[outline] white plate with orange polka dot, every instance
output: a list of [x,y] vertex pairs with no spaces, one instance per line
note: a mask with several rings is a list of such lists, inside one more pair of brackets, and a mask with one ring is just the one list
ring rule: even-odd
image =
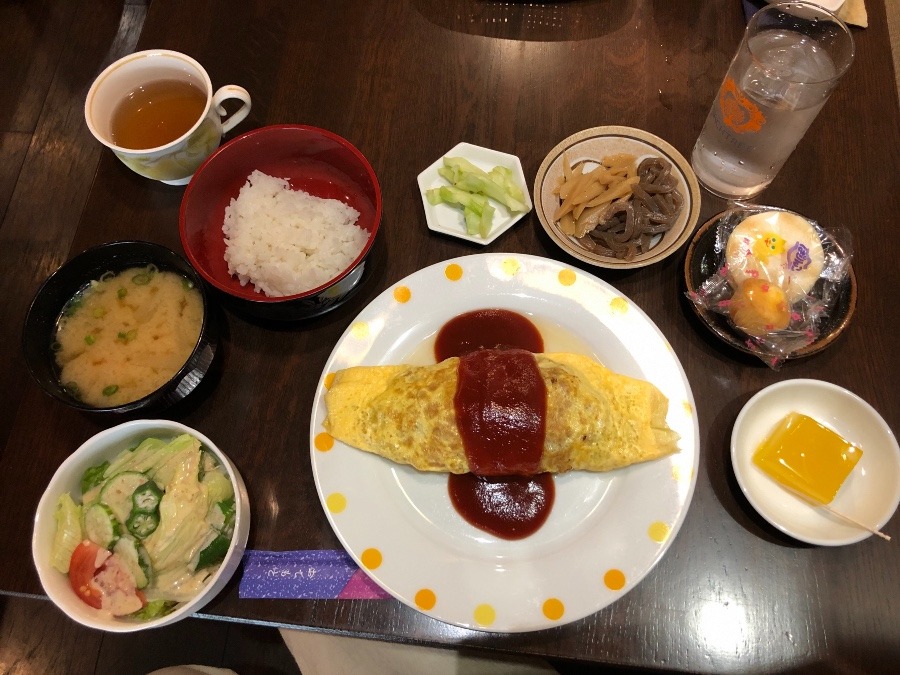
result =
[[[339,340],[322,374],[313,408],[310,437],[312,469],[325,514],[346,550],[376,583],[405,604],[436,619],[466,628],[499,632],[520,632],[544,629],[581,619],[609,605],[633,588],[663,556],[681,526],[692,497],[699,458],[699,434],[692,393],[678,358],[661,332],[637,306],[604,281],[553,260],[528,255],[499,253],[467,256],[432,265],[394,284],[362,311]],[[540,328],[546,351],[582,352],[620,373],[650,381],[669,398],[668,424],[680,435],[679,452],[665,458],[606,473],[572,472],[555,476],[555,502],[546,523],[530,537],[515,541],[500,539],[470,525],[454,509],[448,495],[447,476],[418,471],[334,441],[324,430],[324,393],[335,371],[352,366],[404,363],[434,364],[433,346],[436,333],[449,320],[467,311],[499,307],[526,315]]]

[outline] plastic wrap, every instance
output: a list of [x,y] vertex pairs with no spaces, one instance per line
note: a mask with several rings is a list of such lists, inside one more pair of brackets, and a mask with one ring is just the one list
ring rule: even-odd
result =
[[819,340],[827,319],[836,308],[842,287],[849,273],[852,254],[850,233],[844,228],[826,229],[814,221],[787,210],[761,206],[738,208],[725,212],[716,224],[715,241],[716,270],[687,297],[700,308],[724,315],[735,333],[743,338],[745,347],[774,369],[778,369],[791,354]]

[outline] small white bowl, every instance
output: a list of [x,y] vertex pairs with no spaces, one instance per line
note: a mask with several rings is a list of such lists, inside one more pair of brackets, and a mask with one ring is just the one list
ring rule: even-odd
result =
[[[698,220],[701,200],[700,188],[695,175],[688,162],[675,148],[661,138],[643,130],[621,126],[604,126],[584,130],[564,139],[549,152],[538,169],[534,185],[534,199],[536,214],[546,233],[561,249],[573,257],[601,268],[624,269],[638,268],[658,262],[678,251],[690,238]],[[684,201],[679,217],[670,230],[659,236],[649,250],[628,261],[600,254],[583,245],[578,239],[563,232],[552,217],[561,202],[554,192],[563,176],[563,159],[566,154],[571,164],[584,160],[596,162],[620,152],[636,156],[639,162],[648,157],[665,158],[671,165],[671,172],[678,182],[678,189]]]
[[[32,554],[42,586],[49,597],[71,619],[88,627],[111,632],[126,633],[172,624],[198,611],[221,591],[239,566],[246,546],[250,523],[249,501],[244,481],[234,464],[209,438],[195,430],[182,424],[166,420],[137,420],[124,423],[101,432],[87,440],[64,461],[54,475],[40,500],[36,513],[32,542]],[[183,433],[191,434],[215,455],[227,473],[234,487],[235,507],[234,532],[229,550],[219,568],[201,592],[191,600],[178,605],[175,610],[165,616],[150,621],[138,622],[110,616],[85,604],[72,591],[68,577],[50,566],[50,556],[56,525],[54,515],[58,498],[67,491],[78,501],[82,474],[88,468],[114,457],[126,448],[132,447],[145,438],[154,436],[173,437]]]
[[[460,238],[482,245],[490,244],[532,210],[532,204],[519,157],[468,143],[459,143],[421,173],[417,178],[425,213],[427,225],[430,230]],[[429,189],[449,184],[439,175],[438,170],[443,164],[444,157],[462,157],[483,170],[489,171],[494,167],[500,165],[512,170],[517,185],[522,190],[527,208],[524,212],[512,214],[502,205],[495,204],[496,209],[491,229],[487,237],[467,234],[461,209],[443,203],[435,205],[429,203],[425,193]]]
[[863,455],[829,506],[835,510],[876,529],[882,528],[890,519],[900,503],[900,448],[894,435],[882,417],[866,402],[848,390],[827,382],[808,379],[794,379],[772,385],[760,391],[745,404],[734,424],[731,441],[732,464],[738,483],[751,505],[773,526],[800,541],[823,546],[837,546],[855,543],[872,536],[870,532],[834,515],[787,491],[752,462],[752,455],[782,418],[794,411],[808,415],[862,449]]

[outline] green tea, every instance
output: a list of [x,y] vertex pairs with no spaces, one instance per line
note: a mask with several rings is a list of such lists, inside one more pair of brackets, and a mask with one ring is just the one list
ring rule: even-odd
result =
[[136,150],[150,149],[165,145],[179,138],[192,128],[205,111],[207,99],[206,93],[191,82],[169,79],[149,82],[131,91],[115,108],[111,121],[111,134],[113,142],[120,147]]

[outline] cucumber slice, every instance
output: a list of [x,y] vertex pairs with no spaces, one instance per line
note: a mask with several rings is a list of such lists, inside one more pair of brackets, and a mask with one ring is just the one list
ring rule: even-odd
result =
[[101,489],[99,497],[101,503],[108,505],[120,522],[125,522],[132,511],[133,505],[132,497],[136,489],[149,482],[147,476],[139,472],[125,471],[113,476],[106,481]]
[[95,503],[84,511],[84,534],[91,541],[104,548],[111,549],[121,535],[121,526],[111,508],[101,503]]
[[[126,535],[119,538],[114,547],[113,552],[118,555],[127,568],[129,569],[134,577],[137,589],[142,589],[148,586],[150,580],[149,569],[144,566],[149,564],[149,558],[141,545],[137,543],[134,539]],[[142,550],[145,559],[142,565],[141,554]]]

